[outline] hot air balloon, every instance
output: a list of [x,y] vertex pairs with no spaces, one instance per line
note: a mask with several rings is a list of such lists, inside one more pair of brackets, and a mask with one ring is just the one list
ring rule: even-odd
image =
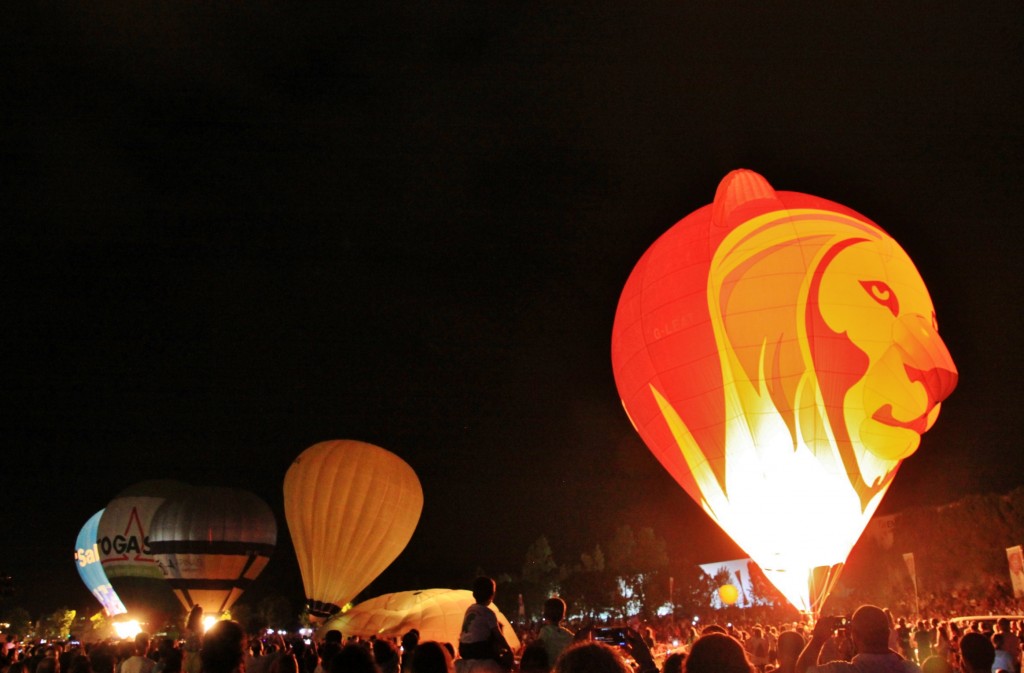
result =
[[719,599],[724,605],[729,606],[734,605],[737,601],[739,597],[739,589],[734,585],[730,584],[726,584],[719,587],[718,590]]
[[166,580],[186,610],[200,604],[206,614],[216,614],[229,609],[267,564],[275,548],[277,535],[276,521],[268,505],[254,494],[240,489],[209,487],[196,487],[167,499],[154,514],[149,537],[150,551],[156,558]]
[[189,485],[173,480],[150,480],[137,483],[121,491],[104,509],[98,528],[98,541],[103,568],[115,590],[130,612],[160,616],[172,614],[178,611],[177,603],[149,546],[149,535],[153,516],[166,499],[189,489]]
[[629,418],[649,448],[689,495],[751,556],[784,596],[800,609],[816,613],[851,549],[885,494],[902,460],[912,454],[957,382],[957,370],[938,332],[931,297],[907,253],[876,224],[845,206],[803,193],[775,191],[762,176],[749,170],[731,172],[720,184],[713,203],[687,216],[662,235],[639,260],[622,291],[613,327],[612,360],[617,389]]
[[104,510],[101,510],[88,519],[80,531],[76,540],[76,547],[74,556],[78,572],[87,587],[100,603],[108,617],[111,617],[128,612],[114,590],[103,569],[98,541],[98,533],[99,523]]
[[336,440],[316,444],[305,450],[291,465],[284,480],[285,515],[297,556],[311,615],[318,619],[328,617],[339,611],[386,568],[406,546],[418,522],[423,504],[423,496],[419,481],[411,467],[395,454],[374,445],[352,440]]
[[[413,628],[419,630],[421,642],[432,640],[457,646],[466,609],[475,602],[470,590],[428,589],[387,594],[360,603],[348,611],[329,620],[320,627],[321,634],[331,629],[337,629],[346,636],[399,638]],[[505,616],[493,604],[488,607],[497,614],[499,624],[510,648],[514,651],[519,650],[520,644],[514,630]]]

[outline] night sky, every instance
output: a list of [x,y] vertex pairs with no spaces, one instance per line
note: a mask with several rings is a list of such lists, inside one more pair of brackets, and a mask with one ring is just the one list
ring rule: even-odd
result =
[[[610,369],[610,333],[620,289],[641,253],[678,219],[711,201],[719,180],[734,167],[756,169],[778,189],[805,192],[846,204],[880,224],[909,252],[931,291],[942,335],[960,371],[960,383],[918,452],[904,464],[882,507],[886,512],[1022,485],[1021,228],[1024,5],[1014,0],[980,3],[594,1],[579,3],[185,3],[80,2],[28,3],[8,13],[0,38],[3,309],[3,538],[0,571],[13,575],[19,602],[34,611],[89,602],[71,559],[79,527],[126,485],[151,477],[252,489],[277,511],[282,549],[287,543],[280,484],[291,461],[311,443],[343,437],[376,443],[402,456],[418,472],[426,497],[421,523],[404,555],[370,588],[375,592],[450,585],[482,569],[518,572],[527,546],[543,533],[561,564],[610,536],[617,524],[652,525],[673,552],[716,562],[738,553],[645,449],[622,411]],[[264,574],[283,593],[301,593],[293,560],[281,552]]]

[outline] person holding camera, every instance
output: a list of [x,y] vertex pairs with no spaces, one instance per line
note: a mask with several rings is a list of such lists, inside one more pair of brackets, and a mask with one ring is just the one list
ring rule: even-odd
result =
[[862,605],[854,613],[849,622],[848,628],[857,654],[849,661],[818,662],[819,654],[836,629],[842,626],[840,617],[822,617],[815,626],[810,640],[801,653],[795,668],[796,673],[920,673],[918,666],[889,648],[889,620],[881,609],[872,605]]

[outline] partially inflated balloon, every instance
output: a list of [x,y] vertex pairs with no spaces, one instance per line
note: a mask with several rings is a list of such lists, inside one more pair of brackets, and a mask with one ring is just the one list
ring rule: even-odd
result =
[[233,488],[196,487],[166,500],[153,516],[150,537],[150,550],[158,562],[165,578],[186,610],[200,604],[206,614],[215,614],[228,610],[265,567],[275,548],[277,534],[276,519],[265,502],[250,492]]
[[625,410],[647,445],[678,482],[760,566],[782,593],[801,610],[815,611],[890,484],[901,461],[917,449],[921,434],[931,427],[957,379],[956,367],[938,334],[933,304],[918,271],[902,248],[873,222],[844,206],[806,194],[775,191],[759,174],[743,170],[730,173],[720,184],[713,203],[689,215],[660,237],[637,263],[621,295],[613,329],[612,356],[615,379]]
[[[342,615],[338,615],[321,626],[320,634],[332,629],[340,630],[346,637],[357,636],[368,640],[372,638],[400,638],[413,629],[418,630],[420,642],[433,641],[452,644],[457,646],[467,608],[476,601],[469,590],[435,589],[426,589],[385,594],[360,603]],[[506,616],[492,603],[489,607],[496,615],[501,631],[512,650],[517,651],[521,644]]]
[[100,603],[109,618],[123,613],[127,611],[111,585],[102,567],[98,537],[99,523],[104,510],[100,510],[87,521],[80,531],[76,540],[76,547],[74,556],[77,570],[87,587]]
[[305,450],[291,465],[284,480],[285,515],[300,567],[311,615],[322,618],[336,613],[382,572],[403,550],[412,536],[422,511],[423,496],[419,481],[411,467],[395,454],[373,445],[353,440],[336,440],[317,444]]

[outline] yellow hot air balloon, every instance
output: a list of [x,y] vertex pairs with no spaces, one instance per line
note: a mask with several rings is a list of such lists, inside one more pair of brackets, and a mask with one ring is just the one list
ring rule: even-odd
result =
[[337,613],[384,570],[406,547],[417,525],[423,507],[423,493],[418,479],[411,467],[396,455],[375,445],[353,440],[335,440],[314,444],[297,457],[287,472],[284,482],[285,516],[297,556],[311,616],[322,619]]

